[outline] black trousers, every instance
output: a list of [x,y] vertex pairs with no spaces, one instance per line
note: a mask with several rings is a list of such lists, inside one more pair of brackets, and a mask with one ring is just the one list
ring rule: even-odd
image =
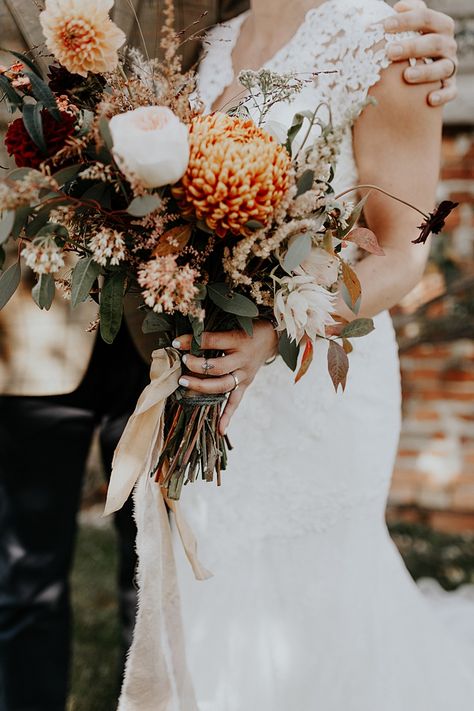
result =
[[[148,380],[148,368],[138,354],[124,326],[114,344],[109,347],[98,337],[84,380],[74,393],[62,396],[40,397],[0,396],[0,711],[65,711],[70,665],[70,619],[69,578],[76,535],[76,518],[79,505],[85,464],[95,429],[99,427],[101,450],[105,470],[109,476],[113,452],[140,393]],[[124,649],[129,645],[135,617],[136,599],[133,582],[136,560],[134,547],[135,531],[130,502],[114,517],[119,547],[119,601]]]

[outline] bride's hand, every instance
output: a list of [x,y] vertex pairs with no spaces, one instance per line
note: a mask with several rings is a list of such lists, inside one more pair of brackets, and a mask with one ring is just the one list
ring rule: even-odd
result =
[[404,75],[406,81],[411,84],[426,83],[440,81],[441,87],[431,92],[428,97],[428,102],[433,106],[439,106],[455,99],[457,95],[457,88],[455,75],[457,67],[457,45],[454,38],[455,24],[451,17],[445,14],[428,8],[423,0],[403,0],[393,7],[400,14],[387,18],[384,22],[385,30],[391,33],[396,32],[413,31],[421,33],[420,37],[393,43],[388,48],[388,56],[395,61],[403,61],[412,58],[420,59],[431,58],[435,60],[431,63],[418,65],[406,69]]
[[[267,321],[262,320],[254,323],[254,332],[252,338],[241,330],[222,332],[203,332],[201,342],[202,349],[223,352],[224,356],[206,359],[186,353],[182,358],[187,370],[201,377],[195,377],[187,373],[180,378],[180,385],[196,392],[210,394],[231,392],[220,421],[219,429],[223,435],[226,431],[232,416],[240,403],[247,388],[252,382],[260,367],[277,352],[278,342],[277,336],[272,325]],[[182,335],[173,342],[173,346],[184,351],[189,351],[191,347],[192,335]],[[206,362],[209,375],[204,378]],[[235,389],[234,375],[240,385]]]

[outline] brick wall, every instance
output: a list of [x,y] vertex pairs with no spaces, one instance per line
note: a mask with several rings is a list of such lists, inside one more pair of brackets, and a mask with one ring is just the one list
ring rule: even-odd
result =
[[[447,530],[474,530],[474,340],[456,340],[448,343],[425,343],[403,352],[401,358],[404,399],[404,421],[400,448],[392,488],[389,515],[423,521]],[[463,128],[450,127],[446,132],[443,144],[443,166],[440,196],[461,202],[461,206],[451,217],[447,226],[448,247],[455,259],[469,270],[474,260],[474,131]],[[423,283],[402,303],[402,312],[412,312],[421,302],[431,299],[443,290],[445,283],[437,271],[430,267]],[[444,307],[442,301],[429,312],[431,317],[439,315]]]

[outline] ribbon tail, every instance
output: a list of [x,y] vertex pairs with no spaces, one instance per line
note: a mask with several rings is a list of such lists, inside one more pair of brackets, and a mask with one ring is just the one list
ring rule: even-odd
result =
[[186,556],[191,566],[196,579],[202,581],[213,577],[213,573],[203,566],[198,557],[198,548],[196,538],[190,526],[184,516],[178,503],[165,497],[165,501],[168,507],[174,514],[176,525]]

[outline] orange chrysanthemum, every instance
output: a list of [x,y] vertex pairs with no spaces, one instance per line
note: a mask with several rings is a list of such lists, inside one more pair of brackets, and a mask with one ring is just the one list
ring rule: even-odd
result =
[[190,159],[188,168],[183,178],[172,190],[185,216],[195,216],[206,223],[218,236],[223,237],[229,232],[236,235],[250,233],[246,226],[249,221],[257,221],[267,226],[290,186],[290,174],[291,162],[287,151],[270,135],[258,127],[250,120],[246,120],[220,113],[207,116],[197,116],[190,125]]

